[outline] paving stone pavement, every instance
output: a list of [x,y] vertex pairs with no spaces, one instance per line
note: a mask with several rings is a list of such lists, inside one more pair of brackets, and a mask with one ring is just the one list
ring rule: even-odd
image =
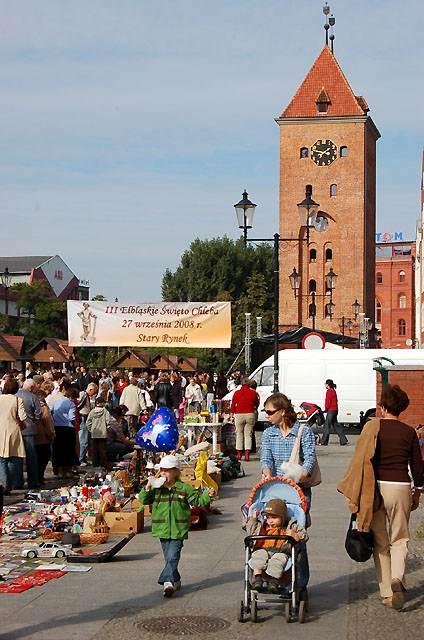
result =
[[[159,545],[147,532],[134,538],[111,563],[95,565],[88,574],[72,574],[20,595],[0,595],[0,639],[5,640],[114,640],[121,637],[127,640],[143,640],[201,636],[210,640],[246,638],[285,637],[295,640],[312,637],[316,640],[396,639],[417,640],[423,638],[424,590],[424,540],[412,540],[408,579],[409,588],[407,604],[403,612],[390,611],[380,604],[372,561],[362,565],[351,562],[344,550],[344,540],[349,518],[343,499],[334,489],[354,449],[332,444],[327,448],[318,450],[324,483],[313,490],[312,526],[308,545],[311,569],[310,595],[311,609],[306,625],[286,624],[281,609],[260,610],[258,624],[248,622],[242,625],[237,622],[237,611],[241,597],[244,554],[243,545],[244,534],[240,527],[240,506],[257,480],[259,468],[257,460],[245,465],[247,477],[223,486],[219,505],[224,514],[212,517],[208,531],[191,533],[183,551],[181,567],[183,590],[170,600],[163,599],[157,580],[162,561]],[[173,633],[170,626],[174,616],[185,616],[185,623],[179,627],[183,633]],[[424,514],[422,506],[414,515],[411,530],[415,531]],[[215,632],[212,628],[215,622],[221,625]],[[160,626],[158,632],[153,630],[151,624]]]

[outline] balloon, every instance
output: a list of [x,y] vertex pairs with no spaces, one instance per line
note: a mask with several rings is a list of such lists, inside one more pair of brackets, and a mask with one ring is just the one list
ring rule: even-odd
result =
[[153,412],[147,423],[140,428],[135,437],[137,444],[146,450],[158,452],[165,451],[173,451],[177,445],[178,439],[178,430],[177,421],[173,411],[165,407],[160,407]]

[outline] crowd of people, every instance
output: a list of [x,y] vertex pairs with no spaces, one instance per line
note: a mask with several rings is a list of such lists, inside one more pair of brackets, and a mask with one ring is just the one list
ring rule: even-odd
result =
[[134,438],[142,418],[148,416],[155,408],[164,406],[174,411],[180,422],[186,412],[199,412],[203,406],[209,408],[214,399],[221,399],[241,382],[238,372],[227,378],[223,373],[200,372],[187,376],[178,371],[149,373],[118,370],[114,371],[91,369],[82,366],[73,371],[51,369],[46,371],[27,368],[25,372],[13,370],[3,375],[0,385],[0,483],[5,493],[24,487],[24,460],[26,468],[26,485],[30,490],[43,486],[46,467],[51,459],[54,474],[62,478],[70,478],[88,464],[106,467],[134,451]]

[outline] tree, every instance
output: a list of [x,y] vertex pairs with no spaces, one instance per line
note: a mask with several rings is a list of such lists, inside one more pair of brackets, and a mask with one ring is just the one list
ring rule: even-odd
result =
[[[216,363],[221,362],[223,366],[228,366],[244,342],[245,322],[245,312],[251,312],[253,324],[257,315],[261,315],[264,333],[270,332],[272,327],[273,291],[272,285],[273,273],[273,248],[265,244],[245,247],[243,240],[234,241],[224,237],[207,240],[196,239],[182,256],[180,264],[173,273],[167,268],[162,281],[162,296],[164,301],[200,301],[204,302],[222,300],[232,302],[233,348],[224,355],[214,350],[203,350],[201,360],[204,365],[216,368]],[[193,350],[192,356],[199,352]]]
[[16,306],[19,310],[20,316],[16,321],[13,333],[24,334],[30,347],[43,337],[46,336],[62,338],[66,338],[66,311],[64,302],[56,298],[52,297],[51,292],[46,282],[42,281],[36,281],[30,284],[24,283],[18,283],[9,289],[15,294]]

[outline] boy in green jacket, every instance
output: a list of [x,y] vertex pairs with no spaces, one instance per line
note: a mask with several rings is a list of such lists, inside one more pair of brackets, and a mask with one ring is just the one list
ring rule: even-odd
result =
[[208,506],[214,493],[212,489],[208,492],[201,493],[190,485],[180,481],[179,459],[175,456],[167,455],[160,462],[160,478],[149,478],[145,487],[140,491],[139,499],[143,507],[147,505],[152,505],[152,535],[160,540],[165,561],[165,565],[157,582],[163,586],[163,596],[170,597],[181,588],[181,579],[178,568],[183,542],[188,536],[191,518],[190,506]]

